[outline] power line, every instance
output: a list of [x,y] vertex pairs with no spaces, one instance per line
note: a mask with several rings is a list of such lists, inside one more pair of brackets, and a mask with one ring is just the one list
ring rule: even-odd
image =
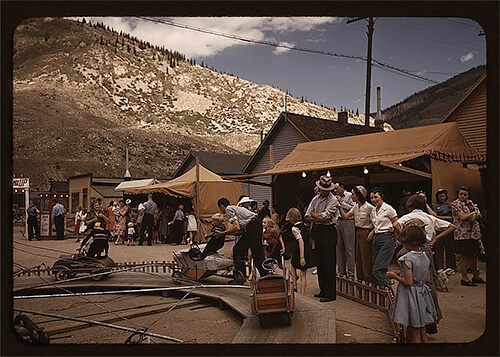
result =
[[[141,19],[148,21],[172,26],[208,34],[227,38],[235,40],[264,45],[298,51],[309,53],[318,54],[336,57],[367,61],[367,58],[360,56],[343,54],[317,50],[308,49],[299,47],[281,44],[265,41],[252,39],[224,33],[200,28],[188,25],[176,23],[171,21],[145,17],[138,17]],[[390,70],[403,73],[409,78],[417,79],[422,81],[426,81],[430,83],[438,84],[439,82],[416,74],[409,71],[386,64],[379,61],[373,60],[379,64],[379,68],[385,70]]]

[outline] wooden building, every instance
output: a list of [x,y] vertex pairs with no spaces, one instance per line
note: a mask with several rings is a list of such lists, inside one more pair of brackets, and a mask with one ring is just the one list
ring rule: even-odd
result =
[[[245,174],[259,174],[265,172],[274,164],[279,162],[295,149],[298,144],[308,142],[384,131],[382,128],[368,127],[348,123],[348,117],[347,112],[339,112],[339,120],[336,121],[301,115],[287,112],[282,112],[256,150],[243,170]],[[267,199],[273,202],[271,183],[271,176],[259,176],[252,179],[262,185],[248,184],[246,190],[251,198],[256,200],[261,205],[262,201]]]
[[460,101],[445,114],[439,123],[456,122],[462,134],[466,139],[469,144],[482,154],[487,154],[487,87],[486,83],[487,76],[486,72],[460,100]]
[[244,168],[251,156],[240,154],[236,154],[218,153],[198,151],[191,151],[184,159],[171,178],[174,179],[181,176],[196,166],[196,157],[198,157],[201,165],[207,169],[221,176],[236,175],[242,174]]
[[115,191],[115,187],[125,180],[122,178],[101,178],[95,177],[90,173],[74,176],[73,176],[68,179],[69,185],[69,202],[68,213],[74,214],[76,210],[76,207],[80,205],[88,209],[90,208],[90,203],[94,200],[99,198],[102,199],[104,205],[107,206],[111,200],[118,200],[123,197],[123,193],[120,191]]

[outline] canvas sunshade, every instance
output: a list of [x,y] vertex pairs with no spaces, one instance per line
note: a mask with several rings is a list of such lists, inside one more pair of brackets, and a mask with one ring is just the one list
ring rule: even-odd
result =
[[[239,197],[243,194],[243,184],[223,179],[218,175],[212,172],[201,165],[199,167],[199,177],[200,189],[199,200],[200,204],[199,211],[200,218],[205,219],[210,219],[211,215],[219,211],[216,203],[219,198],[224,197],[228,199],[231,203],[235,203]],[[181,176],[168,182],[135,189],[127,190],[124,192],[132,194],[157,193],[163,193],[178,197],[185,197],[193,199],[193,207],[196,208],[196,199],[194,199],[196,195],[196,167],[193,168]]]
[[377,164],[381,161],[393,163],[400,163],[423,155],[440,156],[451,158],[450,161],[473,160],[479,160],[481,155],[466,142],[455,122],[447,123],[376,133],[353,136],[303,143],[299,144],[290,154],[263,174],[270,175],[293,173],[305,171],[323,170],[342,167],[359,166]]

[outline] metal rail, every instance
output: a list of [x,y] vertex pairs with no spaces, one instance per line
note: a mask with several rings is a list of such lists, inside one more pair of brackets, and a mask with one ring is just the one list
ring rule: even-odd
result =
[[200,288],[233,288],[250,289],[250,287],[243,285],[191,285],[193,286],[170,287],[140,289],[121,290],[103,291],[92,292],[65,294],[55,294],[33,295],[28,295],[14,296],[13,299],[22,299],[43,298],[66,297],[84,296],[91,295],[103,295],[107,294],[130,293],[137,293],[154,292],[167,291]]
[[173,337],[161,335],[153,333],[138,329],[130,328],[122,326],[92,320],[67,316],[32,311],[18,308],[13,308],[14,311],[43,316],[48,317],[60,318],[61,319],[87,323],[91,325],[98,325],[107,327],[131,332],[136,333],[141,335],[145,335],[175,342],[180,343],[184,343],[184,341]]

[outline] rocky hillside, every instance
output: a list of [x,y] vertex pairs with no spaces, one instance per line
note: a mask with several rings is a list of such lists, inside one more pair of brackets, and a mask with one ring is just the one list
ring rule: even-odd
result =
[[[261,130],[267,131],[283,109],[284,93],[276,88],[256,84],[228,74],[220,73],[202,66],[174,51],[153,46],[138,39],[100,26],[58,18],[27,19],[15,31],[13,59],[14,69],[14,116],[13,127],[14,149],[14,173],[31,177],[36,186],[46,189],[49,176],[56,180],[64,180],[73,175],[90,172],[97,176],[121,177],[124,172],[125,145],[130,147],[130,170],[133,177],[167,178],[190,150],[208,150],[216,152],[239,152],[252,153],[258,144]],[[287,110],[300,114],[336,120],[338,112],[288,96]],[[364,117],[351,115],[348,121],[363,124]]]
[[390,107],[383,111],[384,119],[395,129],[426,125],[436,124],[463,96],[486,71],[486,66],[478,66],[456,76],[444,82],[414,94],[403,101]]

